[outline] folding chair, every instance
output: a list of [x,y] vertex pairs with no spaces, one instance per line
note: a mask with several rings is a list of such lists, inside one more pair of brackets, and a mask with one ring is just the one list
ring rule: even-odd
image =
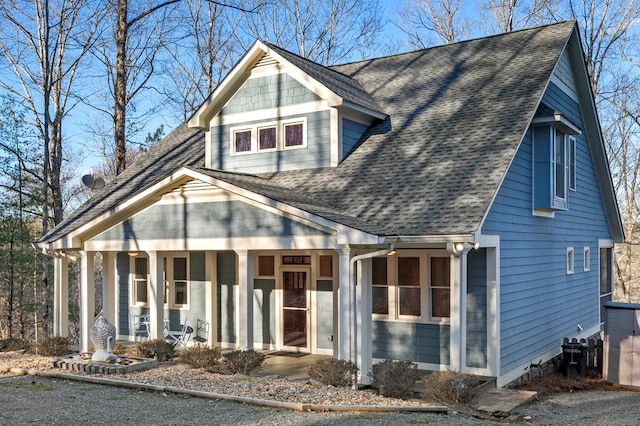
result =
[[139,336],[149,338],[150,334],[150,326],[149,319],[148,315],[142,314],[133,316],[134,320],[134,337]]
[[181,330],[167,330],[165,337],[169,339],[173,340],[173,345],[175,346],[179,345],[186,346],[190,338],[191,333],[193,332],[193,328],[188,325],[188,316],[183,323]]
[[195,335],[192,340],[199,343],[204,343],[208,342],[209,324],[208,322],[197,318],[197,324],[195,332]]

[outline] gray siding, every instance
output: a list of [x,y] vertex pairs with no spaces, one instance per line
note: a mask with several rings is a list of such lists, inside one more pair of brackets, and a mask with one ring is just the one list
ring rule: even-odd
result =
[[362,135],[366,130],[368,126],[345,118],[342,120],[343,128],[343,147],[342,158],[346,157],[351,151],[357,143]]
[[411,323],[384,321],[373,321],[373,357],[381,359],[409,360],[415,362],[429,363],[445,365],[449,365],[449,347],[450,337],[448,325]]
[[227,103],[219,115],[226,115],[247,112],[255,110],[275,108],[321,100],[316,94],[309,90],[292,77],[287,74],[277,74],[248,79]]
[[[221,170],[253,173],[270,172],[311,168],[326,167],[330,166],[331,155],[330,136],[330,112],[328,110],[301,115],[282,117],[275,117],[266,121],[255,121],[239,124],[211,127],[211,136],[212,168]],[[302,148],[265,152],[260,152],[231,156],[231,128],[259,125],[264,122],[271,122],[278,119],[292,119],[306,117],[307,121],[307,146]]]
[[[568,210],[555,212],[555,218],[532,216],[532,134],[528,131],[506,176],[483,226],[482,233],[500,235],[500,280],[501,374],[505,374],[542,353],[560,346],[563,338],[576,336],[578,323],[585,329],[599,325],[598,304],[599,289],[597,264],[598,239],[610,239],[611,237],[589,149],[585,135],[577,135],[577,190],[568,192]],[[582,127],[582,120],[578,105],[552,83],[543,98],[544,103],[561,112]],[[570,246],[575,248],[575,274],[566,274],[566,249]],[[583,271],[582,247],[591,247],[591,271]]]
[[235,318],[237,302],[236,300],[236,290],[237,286],[236,277],[236,258],[234,252],[225,251],[217,253],[217,261],[218,303],[217,307],[218,323],[218,335],[221,342],[236,343]]
[[276,335],[276,304],[275,279],[254,279],[254,341],[269,345],[275,345]]
[[238,201],[216,202],[194,203],[171,205],[164,204],[151,206],[131,218],[96,236],[93,240],[171,239],[176,238],[214,238],[260,236],[320,235],[324,232],[272,213],[251,205]]
[[317,280],[317,291],[316,295],[317,305],[316,309],[317,315],[317,347],[320,349],[333,349],[333,339],[334,335],[333,324],[333,315],[334,311],[333,304],[333,280]]
[[469,251],[468,258],[467,304],[467,344],[466,365],[469,367],[482,368],[487,368],[487,287],[486,264],[486,249]]

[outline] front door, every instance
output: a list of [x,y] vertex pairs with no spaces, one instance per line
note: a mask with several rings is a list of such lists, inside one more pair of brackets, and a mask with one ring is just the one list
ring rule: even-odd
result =
[[297,351],[309,351],[309,295],[310,269],[306,268],[286,269],[282,271],[282,312],[283,336],[282,343],[285,349]]

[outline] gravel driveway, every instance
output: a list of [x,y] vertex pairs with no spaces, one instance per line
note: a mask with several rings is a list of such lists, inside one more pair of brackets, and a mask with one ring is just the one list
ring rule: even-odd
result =
[[306,412],[302,413],[222,401],[217,401],[177,395],[91,384],[73,381],[36,377],[2,375],[0,381],[0,424],[20,425],[35,423],[49,425],[85,424],[152,425],[210,424],[223,425],[410,425],[422,424],[443,425],[495,425],[499,423],[545,425],[640,425],[640,393],[627,391],[613,392],[588,391],[560,394],[519,408],[508,418],[478,418],[468,414],[452,413],[446,415],[426,413],[328,413]]

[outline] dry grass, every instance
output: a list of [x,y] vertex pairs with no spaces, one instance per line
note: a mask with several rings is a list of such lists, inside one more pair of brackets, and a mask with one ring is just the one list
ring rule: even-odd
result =
[[594,390],[599,391],[608,391],[629,390],[631,389],[607,382],[602,378],[600,374],[596,372],[592,372],[586,377],[570,378],[561,373],[557,372],[545,376],[533,379],[528,383],[517,387],[518,389],[536,391],[539,396],[545,396],[560,393],[578,391]]

